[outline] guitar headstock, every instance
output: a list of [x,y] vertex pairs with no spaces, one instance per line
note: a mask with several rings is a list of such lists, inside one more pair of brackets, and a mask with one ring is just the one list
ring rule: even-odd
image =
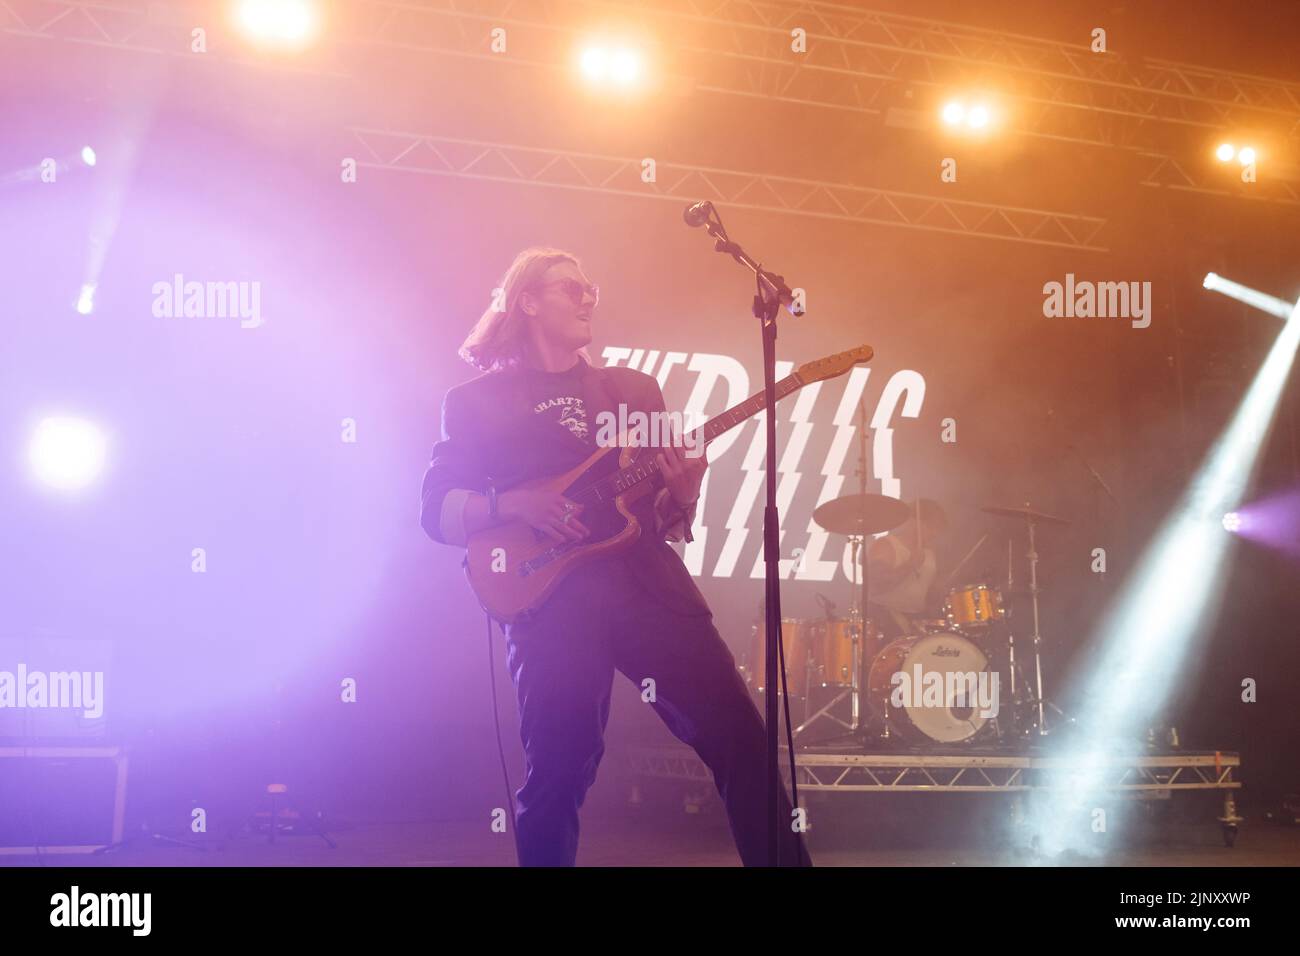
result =
[[867,362],[873,357],[874,351],[870,346],[861,345],[852,349],[799,365],[798,373],[804,384],[829,379],[843,374],[855,365]]

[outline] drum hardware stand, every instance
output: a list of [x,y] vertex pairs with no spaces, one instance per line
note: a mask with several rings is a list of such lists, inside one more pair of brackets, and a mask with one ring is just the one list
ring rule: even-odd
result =
[[1036,571],[1039,556],[1036,550],[1035,522],[1032,517],[1026,516],[1029,549],[1026,555],[1029,561],[1033,632],[1031,637],[1035,674],[1035,697],[1037,713],[1037,729],[1039,736],[1045,736],[1049,731],[1045,718],[1041,655],[1041,642],[1039,596],[1039,590]]
[[[1040,523],[1068,524],[1067,520],[1033,511],[1027,503],[1024,508],[1008,509],[983,509],[988,512],[1024,519],[1027,531],[1028,548],[1025,554],[1029,565],[1029,592],[1032,610],[1032,632],[1029,638],[1033,660],[1032,681],[1026,683],[1032,695],[1028,700],[1015,701],[1018,668],[1015,657],[1015,634],[1009,631],[1008,642],[1009,646],[1013,705],[1017,713],[1026,708],[1032,708],[1035,716],[1033,722],[1038,737],[1046,737],[1052,729],[1047,723],[1047,711],[1051,710],[1066,723],[1073,723],[1072,718],[1045,696],[1042,666],[1042,640],[1039,595],[1042,590],[1037,579],[1037,568],[1039,557],[1036,546],[1036,529]],[[1008,592],[1012,591],[1013,577],[1011,554],[1012,543],[1008,540]]]
[[[828,719],[847,729],[848,733],[827,739],[818,743],[828,743],[857,734],[861,727],[861,674],[864,657],[864,648],[866,629],[862,611],[858,606],[859,592],[857,577],[858,573],[858,556],[862,549],[864,536],[849,535],[854,573],[854,579],[851,585],[851,597],[848,615],[852,647],[850,683],[827,703],[801,723],[792,733],[797,737],[819,719]],[[847,696],[850,702],[850,720],[846,722],[829,711]]]
[[[855,473],[859,480],[859,494],[824,502],[814,513],[814,522],[832,533],[845,534],[850,544],[853,573],[849,617],[853,651],[849,686],[812,719],[825,715],[847,729],[846,733],[818,742],[824,744],[849,739],[864,747],[867,726],[862,705],[865,671],[869,659],[866,644],[872,632],[867,615],[870,568],[868,551],[873,534],[891,530],[904,522],[908,515],[906,507],[896,499],[867,494],[867,412],[864,400],[858,408],[859,452]],[[848,723],[823,712],[847,695],[850,701],[850,719]],[[890,739],[887,708],[880,738]]]
[[[855,535],[850,538],[852,560],[855,580],[861,574],[860,590],[855,586],[849,612],[852,647],[850,685],[850,708],[851,720],[849,728],[850,733],[857,733],[862,724],[861,707],[861,679],[865,661],[865,642],[867,637],[865,596],[868,592],[866,583],[869,572],[866,560],[866,535]],[[860,583],[856,580],[852,583],[856,586]]]
[[[1015,652],[1015,640],[1014,629],[1009,623],[1007,636],[1008,652],[1008,664],[1010,683],[1010,692],[1014,701],[1017,694],[1017,668]],[[1008,563],[1006,601],[1010,602],[1014,586],[1014,574],[1013,541],[1009,536],[1007,541]]]

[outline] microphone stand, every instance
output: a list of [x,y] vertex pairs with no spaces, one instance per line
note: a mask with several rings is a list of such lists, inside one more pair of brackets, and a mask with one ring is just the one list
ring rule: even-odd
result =
[[[711,204],[700,204],[687,210],[686,222],[691,225],[703,225],[715,242],[715,251],[726,254],[755,274],[757,292],[752,301],[752,313],[759,320],[762,336],[766,438],[766,498],[764,510],[763,535],[765,574],[765,664],[769,691],[764,698],[767,739],[768,857],[770,865],[780,866],[780,829],[787,824],[779,819],[779,797],[781,782],[779,768],[778,685],[774,678],[778,673],[781,610],[780,606],[779,525],[776,501],[776,439],[775,346],[777,335],[777,314],[783,306],[795,316],[792,293],[782,276],[766,271],[736,243],[730,240],[716,211]],[[794,754],[791,748],[793,802],[797,808],[797,777],[794,771]],[[692,210],[702,206],[709,217],[701,221],[691,216]]]

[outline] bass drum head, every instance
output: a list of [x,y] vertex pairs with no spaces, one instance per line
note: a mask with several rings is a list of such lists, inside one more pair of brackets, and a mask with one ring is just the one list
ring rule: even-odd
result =
[[997,713],[1000,689],[997,672],[989,670],[986,656],[974,642],[956,632],[939,632],[920,637],[900,638],[883,648],[872,662],[868,680],[871,704],[878,716],[889,718],[890,724],[910,740],[922,742],[954,743],[968,740],[978,734]]

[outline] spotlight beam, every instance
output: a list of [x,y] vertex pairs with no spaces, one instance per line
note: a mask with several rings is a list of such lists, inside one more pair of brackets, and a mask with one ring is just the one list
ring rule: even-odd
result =
[[1048,804],[1035,808],[1031,822],[1044,849],[1051,853],[1088,843],[1078,837],[1080,813],[1098,804],[1108,761],[1116,749],[1140,740],[1149,723],[1168,703],[1196,639],[1216,609],[1223,585],[1224,567],[1232,539],[1223,529],[1223,514],[1235,510],[1246,491],[1300,344],[1300,303],[1291,304],[1210,273],[1204,286],[1231,296],[1275,316],[1284,305],[1287,320],[1234,415],[1129,578],[1115,606],[1093,637],[1097,664],[1084,679],[1082,699],[1088,717],[1083,739],[1056,752],[1079,770],[1071,776],[1066,794],[1046,797]]
[[1204,288],[1221,293],[1274,316],[1289,320],[1298,303],[1292,303],[1280,298],[1263,293],[1219,276],[1212,272],[1206,274],[1203,284]]

